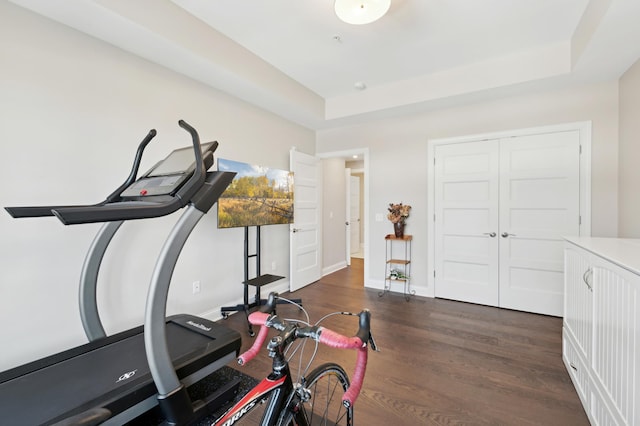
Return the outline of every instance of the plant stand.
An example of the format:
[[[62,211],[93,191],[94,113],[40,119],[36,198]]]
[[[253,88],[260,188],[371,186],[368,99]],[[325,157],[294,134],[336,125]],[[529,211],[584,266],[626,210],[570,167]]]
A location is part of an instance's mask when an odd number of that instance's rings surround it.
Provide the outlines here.
[[[389,234],[385,236],[385,282],[383,290],[377,294],[380,297],[391,291],[391,283],[395,281],[403,283],[403,294],[406,301],[410,301],[410,296],[415,295],[415,290],[410,290],[411,270],[411,253],[412,235],[404,235],[401,237],[397,237],[393,234]],[[393,253],[394,243],[398,245],[404,244],[404,257],[394,257]]]

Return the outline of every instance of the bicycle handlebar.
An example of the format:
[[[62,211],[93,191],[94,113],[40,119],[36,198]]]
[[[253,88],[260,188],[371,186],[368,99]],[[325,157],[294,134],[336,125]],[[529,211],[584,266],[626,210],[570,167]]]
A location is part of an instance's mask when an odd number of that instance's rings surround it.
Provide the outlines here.
[[[271,315],[263,312],[254,312],[249,315],[249,322],[254,325],[261,325],[260,329],[250,349],[238,356],[237,361],[241,366],[253,359],[258,353],[263,346],[265,340],[268,334],[268,328],[266,325],[267,321]]]
[[[354,404],[361,390],[365,374],[368,357],[368,342],[373,342],[370,333],[370,311],[364,310],[358,314],[360,319],[358,333],[353,337],[348,337],[334,331],[321,326],[298,328],[296,332],[296,337],[309,337],[316,341],[331,347],[341,349],[354,349],[358,350],[355,370],[349,387],[342,398],[343,404],[348,408]],[[249,317],[249,322],[253,325],[260,326],[260,330],[251,348],[238,357],[238,363],[242,365],[252,360],[263,346],[267,336],[269,328],[284,329],[284,322],[275,315],[264,312],[253,312]]]
[[[368,337],[364,341],[358,336],[349,338],[324,327],[320,327],[319,341],[328,346],[341,349],[358,349],[357,355],[356,364],[351,383],[349,387],[342,398],[343,402],[347,408],[353,405],[360,393],[365,375],[368,356],[368,345],[367,347]],[[370,317],[370,311],[363,311],[359,314],[362,322],[363,317]],[[359,335],[362,330],[362,327],[358,333]]]

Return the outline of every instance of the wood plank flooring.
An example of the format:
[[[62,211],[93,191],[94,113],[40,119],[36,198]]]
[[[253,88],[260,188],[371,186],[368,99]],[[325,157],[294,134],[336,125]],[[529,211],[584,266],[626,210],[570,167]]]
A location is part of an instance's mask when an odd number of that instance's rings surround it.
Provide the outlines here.
[[[320,281],[287,296],[301,298],[315,321],[332,310],[357,312],[366,307],[372,311],[372,331],[381,352],[370,352],[368,368],[362,393],[355,406],[355,424],[361,425],[589,425],[588,420],[561,360],[561,319],[446,300],[414,297],[407,303],[401,295],[391,293],[379,298],[377,291],[363,288],[363,259],[354,259],[350,267],[324,277]],[[315,362],[337,361],[351,374],[355,361],[355,353],[322,348]],[[270,361],[265,350],[256,360],[238,369],[257,378],[264,377],[270,370]],[[355,317],[331,317],[324,325],[352,336],[358,328]],[[224,323],[243,333],[243,351],[254,341],[247,333],[243,314],[234,314]],[[279,314],[286,317],[296,315],[294,307],[279,307]]]

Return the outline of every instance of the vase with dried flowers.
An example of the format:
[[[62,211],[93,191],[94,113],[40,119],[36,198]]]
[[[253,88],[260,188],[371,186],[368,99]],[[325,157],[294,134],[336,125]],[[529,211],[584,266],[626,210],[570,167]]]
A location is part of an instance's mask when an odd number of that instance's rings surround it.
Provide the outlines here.
[[[405,220],[409,217],[409,213],[412,206],[401,203],[396,204],[390,203],[388,208],[389,214],[388,212],[387,218],[393,223],[394,227],[394,233],[397,238],[402,238],[404,235]]]

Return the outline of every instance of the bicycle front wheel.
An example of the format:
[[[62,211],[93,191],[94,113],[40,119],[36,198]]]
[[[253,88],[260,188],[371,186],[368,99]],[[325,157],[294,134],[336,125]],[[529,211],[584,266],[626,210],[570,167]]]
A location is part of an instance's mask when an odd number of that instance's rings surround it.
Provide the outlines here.
[[[286,426],[327,426],[331,425],[348,426],[353,426],[353,406],[347,409],[342,402],[342,396],[349,386],[349,379],[347,374],[341,366],[333,363],[327,363],[316,368],[307,376],[305,388],[309,391],[310,397],[307,401],[301,402],[284,416],[284,421],[279,424]]]

